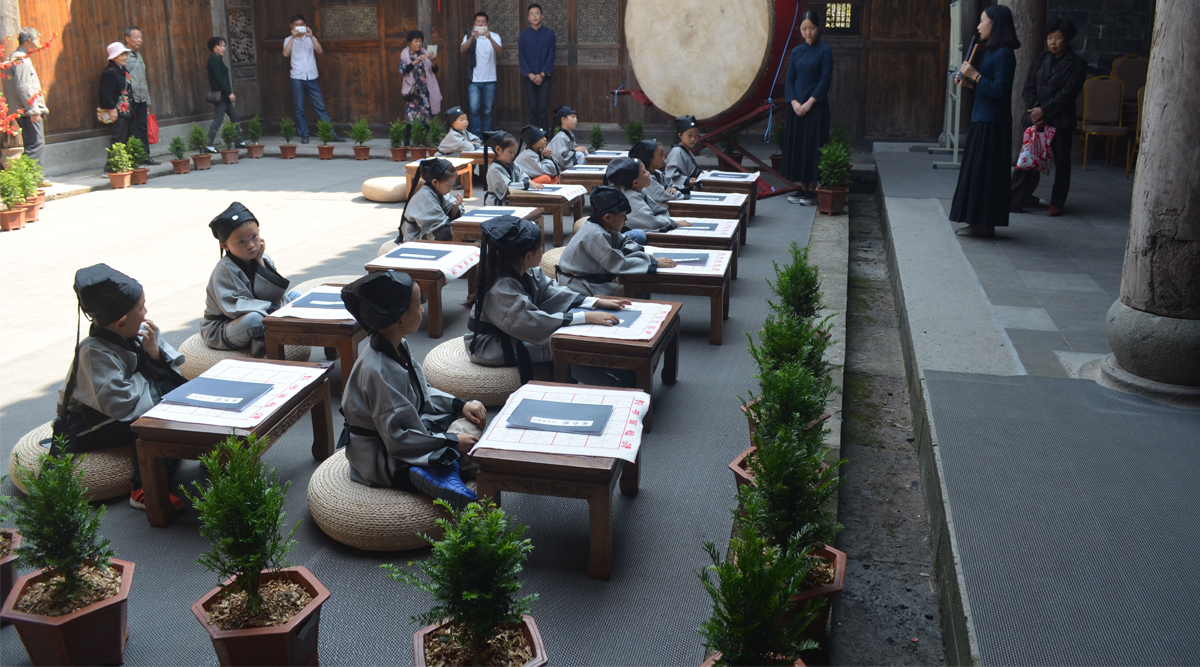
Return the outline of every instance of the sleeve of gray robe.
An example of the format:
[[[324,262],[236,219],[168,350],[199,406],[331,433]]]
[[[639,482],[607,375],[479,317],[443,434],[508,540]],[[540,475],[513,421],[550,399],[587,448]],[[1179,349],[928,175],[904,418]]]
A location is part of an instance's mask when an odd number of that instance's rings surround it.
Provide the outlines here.
[[[515,340],[543,347],[548,346],[551,335],[572,321],[568,311],[583,304],[585,297],[552,282],[539,267],[534,267],[521,280],[511,277],[501,278],[488,290],[481,315],[482,321],[496,327]],[[465,339],[468,352],[476,363],[495,366],[504,364],[502,343],[496,334],[477,334],[469,332]],[[472,341],[477,338],[474,353],[470,351]]]
[[[575,150],[577,145],[568,132],[560,130],[549,142],[553,160],[558,168],[560,173],[576,165],[585,163],[585,157],[579,152]]]
[[[430,185],[426,184],[421,186],[406,205],[403,214],[402,234],[405,241],[432,240],[445,240],[451,221],[461,216],[461,208],[454,205],[449,195],[445,196],[439,195]]]
[[[626,225],[629,229],[643,230],[649,232],[666,232],[676,228],[676,224],[671,219],[666,209],[646,197],[644,191],[639,192],[631,188],[622,190],[631,206],[631,212],[627,214]]]
[[[536,178],[540,176],[548,176],[553,178],[559,174],[557,166],[553,159],[544,157],[530,148],[526,148],[516,157],[515,164],[519,167],[532,178]]]
[[[676,146],[671,149],[666,161],[665,176],[670,185],[677,188],[689,187],[688,182],[699,175],[700,170],[694,158],[689,151],[682,146]]]
[[[560,257],[559,266],[562,272],[558,277],[559,282],[579,294],[594,296],[604,296],[613,294],[617,286],[615,276],[626,274],[638,274],[655,273],[657,269],[657,262],[637,244],[627,239],[618,232],[607,230],[595,223],[588,221],[572,238]],[[593,277],[601,275],[613,275],[614,281],[600,281]],[[590,281],[585,276],[593,276]]]
[[[439,156],[456,156],[463,151],[467,151],[478,150],[482,145],[478,137],[465,130],[461,133],[455,130],[450,129],[438,145],[437,152]]]
[[[205,315],[222,316],[231,320],[251,312],[260,312],[265,316],[282,305],[286,296],[286,284],[282,287],[272,283],[262,273],[256,274],[255,288],[252,292],[248,277],[227,254],[218,263],[211,275],[207,289]],[[277,273],[269,257],[263,256],[272,273]]]
[[[151,383],[137,369],[137,354],[130,350],[118,347],[102,339],[90,336],[81,341],[75,383],[71,399],[118,421],[131,422],[142,416],[161,400]],[[183,356],[158,335],[157,339],[165,369],[153,364],[147,364],[147,373],[164,377],[172,373],[184,362]]]
[[[667,190],[674,186],[668,182],[662,171],[656,171],[651,174],[651,182],[642,192],[648,196],[652,200],[661,204],[678,199],[681,195],[677,192],[673,195],[668,193]]]
[[[524,190],[528,188],[530,179],[518,165],[514,163],[510,168],[500,163],[494,163],[489,167],[487,177],[487,192],[491,196],[485,199],[485,205],[506,205],[510,189]]]

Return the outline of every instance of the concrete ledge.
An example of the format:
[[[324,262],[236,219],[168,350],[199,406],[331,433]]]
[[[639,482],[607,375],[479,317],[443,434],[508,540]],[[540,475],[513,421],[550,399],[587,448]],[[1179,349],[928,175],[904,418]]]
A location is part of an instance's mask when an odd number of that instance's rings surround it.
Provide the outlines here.
[[[844,370],[846,350],[846,331],[848,304],[849,215],[831,216],[817,213],[814,219],[809,239],[810,252],[809,259],[820,271],[825,306],[817,317],[833,316],[830,321],[831,344],[826,352],[826,361],[834,366],[830,373],[834,388],[827,401],[827,408],[832,415],[826,424],[827,429],[825,444],[833,461],[840,460],[844,391]]]

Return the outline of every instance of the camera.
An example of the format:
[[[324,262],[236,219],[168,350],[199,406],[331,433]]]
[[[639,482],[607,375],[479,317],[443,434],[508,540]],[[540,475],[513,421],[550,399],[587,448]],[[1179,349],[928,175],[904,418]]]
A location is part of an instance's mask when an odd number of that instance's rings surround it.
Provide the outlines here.
[[[307,30],[306,26],[298,26],[296,29],[298,33],[303,34],[307,32]]]

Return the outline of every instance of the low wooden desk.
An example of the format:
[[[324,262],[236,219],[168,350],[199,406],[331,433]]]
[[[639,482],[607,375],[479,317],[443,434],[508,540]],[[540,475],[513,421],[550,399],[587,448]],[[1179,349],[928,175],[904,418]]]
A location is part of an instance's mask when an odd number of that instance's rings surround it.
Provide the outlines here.
[[[473,188],[472,173],[475,163],[472,158],[466,157],[446,157],[454,167],[464,190],[464,198],[469,200],[473,195]],[[407,180],[410,188],[416,177],[421,160],[417,160],[408,163],[405,165]]]
[[[551,336],[550,343],[554,366],[554,377],[557,382],[570,383],[570,365],[574,364],[612,369],[634,370],[637,380],[637,388],[653,396],[653,373],[661,357],[663,364],[661,382],[672,386],[677,380],[680,321],[679,314],[682,304],[677,302],[656,302],[669,304],[671,308],[664,324],[651,340],[627,340],[570,335],[563,328]],[[653,401],[651,407],[644,417],[644,422],[647,432],[651,429],[653,417]],[[644,299],[628,299],[640,302]]]
[[[612,572],[611,494],[619,479],[621,494],[637,496],[639,484],[641,455],[641,448],[634,463],[614,458],[528,452],[480,448],[471,457],[480,466],[477,478],[478,496],[491,498],[499,505],[504,491],[556,497],[585,499],[589,504],[590,547],[587,569],[590,578],[607,580]],[[529,384],[553,385],[558,383],[533,382]],[[607,390],[622,391],[614,388],[603,387]]]
[[[478,149],[480,150],[464,151],[460,152],[460,157],[466,159],[470,159],[474,165],[483,165],[484,161],[484,149]],[[487,149],[489,153],[489,164],[495,161],[495,154],[494,149]]]
[[[377,266],[368,263],[364,268],[369,273],[392,270],[408,274],[426,296],[427,316],[427,333],[430,338],[440,338],[444,331],[442,290],[447,281],[445,275],[440,269],[396,268]],[[468,294],[474,294],[475,290],[477,265],[470,268],[465,275],[468,285]],[[474,245],[467,243],[457,243],[449,241],[421,241],[419,243],[457,245]]]
[[[739,206],[719,204],[680,199],[667,202],[669,212],[672,217],[704,217],[726,219],[739,219],[739,242],[744,245],[747,239],[747,231],[749,219],[749,197]]]
[[[602,185],[606,171],[604,165],[595,165],[589,164],[588,167],[601,167],[597,170],[593,169],[581,168],[577,166],[562,172],[559,177],[559,183],[567,185],[579,185],[585,187],[589,193],[597,186]]]
[[[663,233],[647,232],[647,243],[651,245],[672,248],[683,248],[731,251],[731,279],[738,279],[738,259],[740,246],[737,232],[726,238],[686,234],[688,228],[678,228],[679,231],[671,233]]]
[[[315,363],[272,360],[254,360],[258,363],[309,367],[321,377],[306,387],[255,428],[247,430],[142,417],[133,423],[132,429],[137,435],[136,448],[145,497],[147,521],[154,527],[166,527],[175,511],[169,498],[168,479],[165,463],[166,458],[197,460],[231,435],[244,438],[253,434],[266,439],[268,449],[307,413],[311,412],[313,434],[312,455],[315,460],[323,461],[335,452],[329,368]]]
[[[585,155],[585,163],[590,164],[602,164],[606,165],[610,162],[621,157],[628,157],[627,152],[617,151],[608,151],[603,150],[594,152]]]
[[[337,348],[341,363],[343,391],[358,354],[359,343],[368,336],[362,326],[355,320],[322,320],[269,316],[263,319],[263,323],[266,328],[265,339],[267,359],[285,359],[285,345]]]
[[[649,299],[652,294],[676,294],[705,296],[710,299],[710,345],[722,345],[723,320],[728,318],[731,261],[721,275],[705,275],[685,273],[676,273],[669,269],[661,269],[653,274],[623,274],[618,276],[619,283],[624,286],[624,295],[628,298]]]
[[[451,221],[452,239],[456,243],[480,245],[482,236],[480,226],[483,222],[465,221],[459,220]],[[529,207],[532,209],[522,218],[535,222],[541,228],[541,222],[546,210],[540,207]],[[478,210],[492,208],[519,208],[517,207],[482,207]],[[466,213],[463,217],[471,217],[474,210]]]
[[[563,215],[573,209],[576,220],[583,217],[583,193],[572,199],[565,199],[557,195],[543,194],[536,190],[510,190],[508,200],[511,206],[531,206],[540,207],[553,214],[553,246],[558,247],[563,245]]]
[[[726,193],[726,192],[743,194],[747,196],[749,217],[753,219],[756,214],[756,206],[758,189],[757,185],[758,179],[736,180],[725,180],[710,178],[702,178],[697,182],[702,192]]]

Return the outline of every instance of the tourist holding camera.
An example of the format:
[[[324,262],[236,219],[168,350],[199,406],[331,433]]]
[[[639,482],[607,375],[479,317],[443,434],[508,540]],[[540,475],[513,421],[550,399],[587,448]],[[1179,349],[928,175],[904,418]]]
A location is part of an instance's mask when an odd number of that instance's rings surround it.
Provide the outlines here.
[[[320,120],[330,120],[319,85],[316,55],[323,54],[323,49],[315,34],[306,25],[303,14],[295,14],[291,19],[291,34],[285,39],[283,47],[283,56],[290,59],[290,89],[292,94],[298,133],[302,143],[309,143],[309,130],[306,120],[304,107],[306,93],[311,102]],[[345,141],[340,137],[336,137],[333,141]]]
[[[467,54],[467,66],[469,74],[468,103],[469,131],[476,135],[492,131],[493,106],[497,79],[496,60],[503,51],[501,36],[490,32],[488,25],[488,15],[481,11],[476,13],[473,25],[464,37],[459,52]]]

